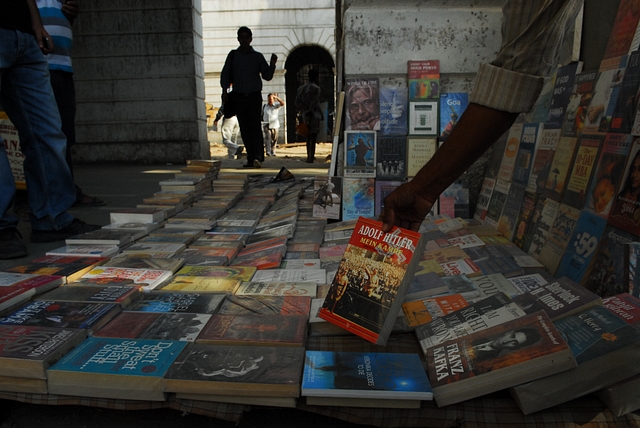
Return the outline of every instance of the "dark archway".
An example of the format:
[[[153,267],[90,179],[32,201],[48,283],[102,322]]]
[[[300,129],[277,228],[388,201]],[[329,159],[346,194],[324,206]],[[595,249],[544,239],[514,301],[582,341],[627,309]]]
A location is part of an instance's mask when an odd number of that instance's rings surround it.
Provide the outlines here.
[[[297,114],[295,103],[296,94],[299,87],[308,81],[307,76],[309,69],[314,68],[318,69],[320,76],[320,86],[322,89],[323,97],[328,103],[328,115],[327,120],[328,128],[332,130],[335,92],[334,61],[328,51],[321,47],[317,46],[301,46],[292,51],[288,56],[284,66],[286,71],[285,76],[285,83],[286,99],[291,100],[286,111],[287,137],[288,142],[304,141],[305,138],[296,134]]]

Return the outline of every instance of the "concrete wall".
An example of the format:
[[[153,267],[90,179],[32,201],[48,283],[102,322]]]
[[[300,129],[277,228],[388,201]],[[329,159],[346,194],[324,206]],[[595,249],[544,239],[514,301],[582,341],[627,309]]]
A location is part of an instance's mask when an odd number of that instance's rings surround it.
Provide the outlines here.
[[[285,89],[285,72],[284,65],[290,53],[302,46],[320,46],[335,59],[335,0],[202,0],[202,10],[206,101],[217,107],[220,103],[221,90],[219,82],[222,67],[229,51],[238,47],[237,30],[240,26],[248,26],[253,32],[252,47],[264,55],[267,62],[272,52],[278,56],[275,75],[270,82],[263,81],[263,98],[266,103],[267,93],[278,93],[285,102],[285,108],[295,108],[293,99],[287,100]],[[281,129],[278,140],[283,141],[286,135],[284,131],[286,113],[285,109],[280,109]]]
[[[206,137],[206,126],[201,9],[200,0],[115,0],[107,2],[98,0],[80,1],[81,13],[74,25],[74,48],[73,53],[77,98],[77,142],[74,160],[81,163],[104,162],[134,162],[138,163],[181,162],[190,158],[209,158],[209,144]]]

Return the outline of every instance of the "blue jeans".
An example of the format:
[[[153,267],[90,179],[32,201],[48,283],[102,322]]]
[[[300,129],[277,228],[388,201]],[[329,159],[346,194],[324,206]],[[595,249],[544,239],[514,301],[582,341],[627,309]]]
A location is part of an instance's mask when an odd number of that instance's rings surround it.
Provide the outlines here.
[[[59,230],[68,225],[74,218],[67,210],[71,207],[76,198],[74,183],[65,159],[66,151],[66,139],[61,129],[61,120],[50,83],[47,61],[32,35],[18,31],[0,28],[0,95],[3,106],[10,119],[18,130],[21,148],[25,156],[24,167],[29,199],[31,228],[37,230]],[[9,165],[3,140],[0,140],[0,229],[17,225],[18,219],[7,212],[11,204],[15,190],[15,184]]]

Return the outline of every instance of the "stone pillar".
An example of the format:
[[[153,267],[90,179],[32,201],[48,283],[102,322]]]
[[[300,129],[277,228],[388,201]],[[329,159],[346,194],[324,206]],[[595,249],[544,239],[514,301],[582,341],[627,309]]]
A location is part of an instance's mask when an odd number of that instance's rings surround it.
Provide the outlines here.
[[[75,160],[79,163],[119,162],[140,163],[181,163],[188,159],[210,157],[207,136],[204,97],[204,72],[201,9],[200,0],[143,0],[139,1],[115,0],[107,2],[96,0],[80,1],[81,12],[73,27],[74,34],[73,61],[75,72],[77,104]]]

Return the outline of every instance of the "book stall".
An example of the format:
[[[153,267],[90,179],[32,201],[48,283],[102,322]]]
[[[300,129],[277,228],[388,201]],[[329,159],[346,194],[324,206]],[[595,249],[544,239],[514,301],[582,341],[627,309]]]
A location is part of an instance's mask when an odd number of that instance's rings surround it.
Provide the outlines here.
[[[442,193],[417,232],[395,226],[386,231],[378,220],[388,194],[414,177],[445,141],[469,102],[467,94],[442,92],[439,60],[408,60],[406,77],[348,76],[338,97],[332,161],[327,176],[294,177],[284,166],[275,177],[222,172],[220,160],[189,160],[172,179],[159,181],[160,190],[134,208],[115,209],[103,229],[66,239],[63,245],[32,261],[20,262],[0,273],[0,398],[40,404],[73,404],[126,410],[168,408],[234,422],[257,406],[302,410],[360,424],[386,427],[467,426],[631,426],[640,423],[640,190],[635,177],[640,166],[640,54],[630,34],[611,33],[628,41],[608,49],[598,71],[583,71],[580,61],[557,66],[532,114],[522,115],[506,134],[505,147],[496,153],[483,178],[477,203],[471,206],[469,177],[463,175]],[[350,114],[361,103],[366,114]]]

